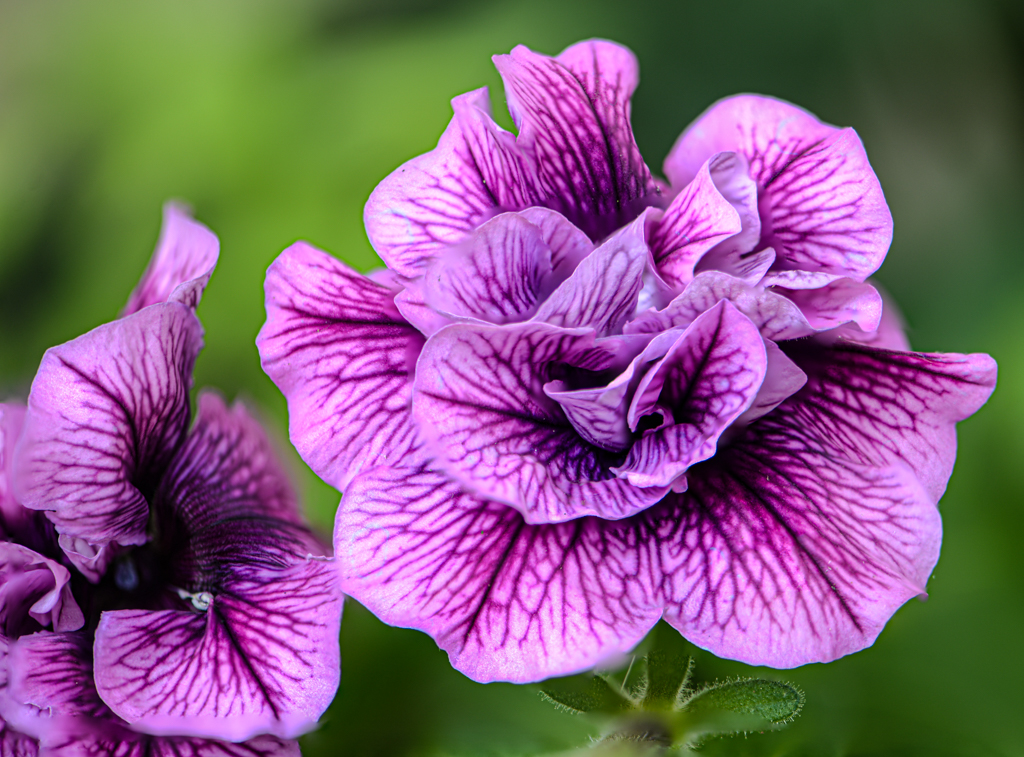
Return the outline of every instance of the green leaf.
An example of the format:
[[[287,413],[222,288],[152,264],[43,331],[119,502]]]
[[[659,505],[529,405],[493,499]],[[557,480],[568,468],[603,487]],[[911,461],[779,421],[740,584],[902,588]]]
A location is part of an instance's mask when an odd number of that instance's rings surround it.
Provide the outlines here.
[[[693,658],[656,648],[646,656],[647,678],[646,688],[641,705],[642,709],[676,709],[682,692],[685,688],[693,669]]]
[[[541,690],[542,695],[556,705],[576,713],[598,713],[617,714],[633,708],[634,704],[631,700],[601,677],[593,676],[582,682],[578,679],[563,679],[559,681],[549,681],[544,684]]]
[[[719,709],[743,715],[750,715],[775,723],[787,722],[796,716],[804,705],[804,696],[802,691],[789,683],[758,679],[740,679],[711,685],[696,694],[686,702],[686,710],[693,711]]]

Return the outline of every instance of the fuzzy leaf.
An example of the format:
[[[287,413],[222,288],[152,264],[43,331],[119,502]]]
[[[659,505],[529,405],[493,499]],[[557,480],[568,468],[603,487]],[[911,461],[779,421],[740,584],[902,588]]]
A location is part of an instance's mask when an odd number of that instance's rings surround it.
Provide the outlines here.
[[[572,679],[546,682],[541,690],[542,695],[557,705],[568,709],[576,713],[618,713],[629,709],[634,705],[628,698],[614,688],[604,679],[596,675],[583,682]]]
[[[742,715],[751,715],[768,721],[773,724],[787,721],[798,714],[803,706],[805,697],[802,691],[789,683],[757,679],[747,679],[730,681],[712,685],[697,694],[686,703],[686,710],[696,713],[723,710]]]
[[[693,658],[675,652],[656,648],[646,656],[647,684],[641,707],[646,710],[655,709],[672,709],[676,708],[680,693],[690,677],[693,667]]]

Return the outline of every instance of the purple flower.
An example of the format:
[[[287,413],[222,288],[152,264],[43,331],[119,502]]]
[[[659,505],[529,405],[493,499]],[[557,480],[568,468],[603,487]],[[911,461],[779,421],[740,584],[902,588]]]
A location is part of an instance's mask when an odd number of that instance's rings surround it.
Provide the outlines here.
[[[312,727],[333,698],[340,675],[338,639],[341,605],[336,568],[303,522],[292,490],[263,430],[239,403],[229,408],[215,393],[201,392],[192,425],[189,400],[193,364],[202,344],[202,330],[194,310],[218,257],[217,238],[173,204],[168,206],[158,250],[120,318],[47,352],[32,385],[26,411],[9,404],[0,418],[5,452],[0,483],[6,541],[0,544],[0,617],[8,647],[2,667],[8,679],[0,697],[0,715],[13,732],[31,737],[54,754],[298,755],[293,738]],[[34,530],[50,536],[33,541],[42,554],[26,547]]]
[[[292,246],[269,268],[266,286],[268,319],[257,341],[264,368],[289,400],[291,440],[316,473],[344,492],[334,535],[344,589],[388,623],[425,630],[474,679],[524,682],[579,671],[632,648],[661,617],[715,654],[779,668],[832,659],[869,646],[898,607],[923,590],[938,557],[942,529],[937,507],[955,460],[955,423],[976,412],[993,390],[996,370],[989,356],[910,353],[897,314],[866,279],[881,264],[891,239],[892,219],[858,136],[769,97],[741,96],[718,102],[683,133],[664,165],[669,185],[653,179],[638,153],[629,124],[629,100],[639,78],[632,54],[611,43],[594,40],[549,58],[520,47],[495,59],[519,135],[503,132],[489,117],[485,89],[454,98],[454,117],[435,150],[403,165],[379,185],[366,204],[366,230],[389,270],[365,277],[302,242]]]

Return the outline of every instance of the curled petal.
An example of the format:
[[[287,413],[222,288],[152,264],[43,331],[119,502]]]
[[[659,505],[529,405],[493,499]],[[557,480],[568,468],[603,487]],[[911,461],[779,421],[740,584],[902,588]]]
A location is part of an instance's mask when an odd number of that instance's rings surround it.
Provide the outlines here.
[[[567,328],[594,328],[599,336],[621,333],[623,325],[635,313],[649,254],[645,239],[646,213],[613,235],[581,262],[569,278],[564,281],[538,309],[533,320]]]
[[[216,236],[203,225],[193,220],[186,207],[170,202],[163,207],[163,225],[157,247],[141,279],[132,293],[122,312],[123,317],[154,303],[170,301],[179,302],[193,309],[198,305],[204,289],[216,265],[219,254],[219,242]]]
[[[204,611],[165,611],[122,610],[104,613],[95,632],[95,684],[104,702],[135,729],[158,735],[184,735],[241,741],[263,733],[290,739],[312,728],[334,696],[340,677],[338,638],[342,600],[337,588],[337,570],[332,561],[309,559],[282,571],[255,570],[226,582],[219,594],[213,595]]]
[[[746,94],[717,102],[681,135],[666,160],[664,169],[674,186],[682,186],[696,174],[701,164],[716,152],[733,151],[742,154],[750,164],[750,175],[758,184],[761,245],[775,248],[778,268],[830,272],[862,281],[880,266],[892,239],[892,220],[879,183],[869,163],[861,141],[852,129],[840,129],[824,124],[805,111],[782,101]]]
[[[340,558],[343,589],[388,623],[427,631],[449,655],[454,666],[475,680],[526,682],[581,671],[630,650],[658,620],[662,610],[652,601],[649,583],[651,565],[628,520],[612,522],[586,518],[555,525],[528,526],[514,509],[470,496],[437,472],[380,467],[357,478],[346,492],[336,520],[335,549]]]
[[[880,321],[876,329],[867,332],[856,324],[847,324],[839,327],[833,333],[837,336],[855,342],[876,348],[900,351],[910,351],[909,341],[905,333],[905,323],[902,315],[898,307],[892,299],[884,290],[876,289],[882,300],[882,309]]]
[[[394,305],[403,319],[418,330],[426,337],[431,336],[442,328],[454,322],[454,319],[435,310],[427,303],[423,284],[424,278],[419,278],[408,283],[406,287],[396,294],[394,298]]]
[[[598,447],[616,452],[623,452],[633,444],[634,436],[626,420],[627,411],[636,388],[649,364],[663,356],[680,335],[678,329],[658,334],[646,344],[626,368],[607,384],[598,387],[574,389],[559,379],[544,385],[544,392],[559,403],[572,425],[583,438]]]
[[[669,329],[687,327],[698,317],[721,301],[729,301],[755,324],[765,338],[778,341],[792,339],[813,334],[815,330],[793,300],[779,293],[750,285],[728,274],[716,271],[707,271],[698,274],[687,288],[662,310],[648,310],[639,315],[624,328],[627,334],[656,333]]]
[[[504,323],[524,320],[534,313],[552,275],[552,254],[539,229],[517,214],[504,213],[486,222],[461,243],[438,256],[427,268],[422,284],[426,302],[432,309],[447,316],[473,318],[492,323]]]
[[[31,624],[26,622],[30,618],[43,627],[50,626],[56,631],[72,631],[82,627],[84,623],[84,616],[71,594],[70,573],[64,566],[21,545],[9,542],[0,542],[0,626],[7,637],[15,637],[25,632]]]
[[[767,361],[764,343],[755,325],[728,302],[722,302],[699,317],[678,337],[666,354],[641,378],[627,415],[630,428],[636,430],[643,416],[657,413],[658,427],[645,431],[632,447],[626,461],[614,471],[637,487],[671,486],[690,466],[714,455],[719,437],[752,403],[765,378]]]
[[[800,290],[792,290],[785,293],[787,297],[796,303],[812,328],[816,331],[822,331],[848,324],[854,325],[866,334],[874,332],[879,328],[883,309],[883,302],[880,293],[870,284],[847,278],[842,278],[820,288]]]
[[[433,151],[413,158],[386,177],[371,193],[364,210],[364,219],[368,236],[375,250],[389,268],[409,278],[421,275],[425,265],[441,248],[459,241],[473,228],[495,212],[497,204],[474,160],[458,117],[450,122]],[[460,98],[473,97],[475,102],[486,108],[487,94],[484,89]]]
[[[772,341],[764,338],[767,360],[766,373],[762,384],[749,408],[735,420],[737,424],[749,423],[765,415],[802,388],[807,383],[807,375]]]
[[[111,555],[108,546],[145,544],[150,498],[184,435],[189,417],[189,393],[193,364],[202,344],[202,329],[192,310],[179,303],[158,303],[46,352],[30,392],[24,430],[15,452],[16,491],[25,507],[46,511],[61,535],[61,543],[73,563],[91,579],[97,581]]]
[[[542,239],[551,251],[551,260],[553,271],[553,280],[557,283],[568,277],[582,260],[594,249],[594,245],[584,233],[558,212],[542,207],[532,207],[522,210],[518,214],[539,229]]]
[[[518,508],[529,522],[556,522],[591,514],[620,519],[660,499],[661,491],[638,489],[614,477],[609,468],[621,462],[621,456],[595,446],[580,437],[557,402],[542,389],[553,377],[554,366],[579,364],[594,357],[593,331],[560,329],[540,322],[501,327],[455,324],[444,329],[429,339],[418,362],[413,397],[413,417],[423,433],[427,435],[442,467],[475,492]],[[599,370],[608,366],[599,363],[586,366]]]
[[[264,369],[288,400],[291,440],[309,466],[328,483],[341,489],[361,468],[400,459],[416,446],[416,435],[409,422],[410,375],[424,338],[395,309],[392,291],[355,272],[327,254],[302,242],[285,250],[269,268],[265,285],[268,318],[256,340]]]
[[[693,279],[695,266],[707,252],[724,240],[739,234],[742,228],[740,215],[716,185],[715,176],[736,173],[731,166],[739,166],[743,171],[742,179],[733,179],[733,184],[745,180],[755,196],[755,219],[756,215],[756,188],[745,174],[745,163],[733,153],[723,153],[706,161],[695,176],[672,201],[661,219],[655,222],[650,244],[659,275],[676,290],[680,291]],[[758,239],[756,235],[750,243],[751,249]],[[758,223],[756,234],[760,235]]]

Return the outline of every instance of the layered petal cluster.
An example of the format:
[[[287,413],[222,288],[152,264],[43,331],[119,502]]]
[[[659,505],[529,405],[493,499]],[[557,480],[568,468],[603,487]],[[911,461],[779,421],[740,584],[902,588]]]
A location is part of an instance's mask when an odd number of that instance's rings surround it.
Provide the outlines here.
[[[338,636],[342,599],[333,562],[304,523],[290,485],[261,426],[239,403],[230,408],[216,393],[200,391],[194,419],[190,405],[193,364],[202,345],[202,328],[194,311],[218,258],[217,238],[174,204],[166,206],[163,232],[154,257],[120,317],[46,353],[33,382],[26,407],[12,404],[0,407],[0,511],[4,540],[0,545],[0,713],[8,740],[45,755],[192,755],[196,757],[298,755],[296,737],[313,726],[333,698],[340,675]]]
[[[453,99],[454,117],[434,150],[407,162],[379,184],[365,206],[366,231],[388,269],[366,277],[303,242],[288,248],[269,269],[266,284],[267,321],[257,340],[264,368],[288,399],[292,442],[316,473],[343,492],[334,535],[343,588],[388,623],[425,630],[472,679],[524,682],[575,672],[630,650],[661,617],[715,654],[779,668],[830,660],[870,645],[899,605],[922,592],[939,555],[941,524],[937,507],[955,460],[955,424],[978,410],[993,390],[997,369],[989,356],[910,353],[898,315],[867,279],[884,261],[893,221],[859,138],[779,99],[748,95],[717,102],[683,133],[664,164],[667,183],[652,177],[633,140],[628,114],[639,71],[631,52],[612,43],[590,40],[551,58],[521,47],[495,58],[518,134],[503,131],[490,117],[485,89]]]

